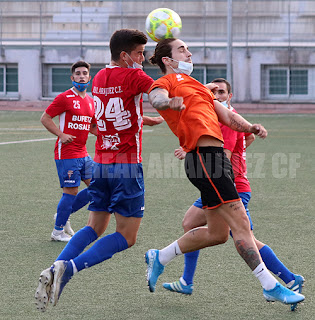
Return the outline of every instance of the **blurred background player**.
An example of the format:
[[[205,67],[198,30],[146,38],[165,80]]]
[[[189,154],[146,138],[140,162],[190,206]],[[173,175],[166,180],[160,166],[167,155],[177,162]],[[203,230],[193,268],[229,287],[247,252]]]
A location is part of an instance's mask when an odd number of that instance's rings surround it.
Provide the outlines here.
[[[55,146],[55,160],[61,188],[63,188],[63,193],[61,198],[57,207],[57,212],[55,216],[55,226],[51,234],[51,240],[58,241],[68,242],[74,233],[71,227],[69,219],[70,214],[78,210],[89,202],[87,187],[78,193],[78,188],[80,184],[81,180],[88,186],[92,176],[93,161],[88,154],[86,147],[89,132],[96,134],[96,121],[94,115],[94,103],[92,98],[88,95],[86,91],[91,79],[90,72],[90,64],[84,61],[78,61],[71,66],[71,78],[73,86],[72,88],[58,95],[48,107],[41,117],[41,121],[48,131],[58,136]],[[59,115],[59,129],[52,119]]]
[[[115,32],[110,39],[111,62],[94,77],[92,91],[96,107],[97,127],[97,139],[95,152],[93,178],[88,190],[91,197],[89,208],[90,213],[87,225],[73,236],[52,266],[41,273],[38,286],[35,295],[38,310],[45,311],[49,299],[56,305],[64,287],[73,275],[77,272],[111,258],[115,253],[125,250],[135,244],[139,227],[144,213],[144,187],[141,152],[142,148],[142,129],[143,121],[142,94],[147,92],[154,81],[142,71],[142,63],[144,59],[144,51],[147,38],[145,34],[137,30],[123,29]],[[82,254],[83,250],[105,232],[113,212],[116,220],[116,232],[107,235],[98,240],[93,246]]]
[[[250,268],[263,287],[263,294],[267,301],[278,301],[288,304],[304,301],[304,295],[291,291],[280,284],[269,272],[263,262],[253,238],[245,209],[235,188],[232,167],[223,150],[223,138],[218,121],[234,130],[256,134],[263,139],[267,136],[267,132],[261,124],[251,124],[239,115],[229,110],[216,100],[209,90],[199,82],[189,76],[193,69],[191,55],[186,44],[179,39],[165,39],[158,43],[150,60],[152,64],[158,64],[164,76],[155,81],[149,92],[149,100],[164,118],[173,132],[179,139],[180,146],[187,152],[185,159],[185,169],[187,177],[194,186],[199,189],[207,222],[209,228],[196,228],[186,233],[180,238],[161,250],[151,249],[145,253],[147,268],[147,279],[150,292],[154,292],[158,278],[163,272],[166,264],[179,255],[206,247],[226,242],[231,228],[235,246],[238,252]],[[215,236],[211,233],[216,229]]]
[[[249,210],[248,209],[248,204],[251,198],[251,187],[246,175],[247,174],[246,157],[246,149],[255,139],[254,134],[247,134],[235,131],[224,125],[220,125],[224,141],[224,150],[227,156],[231,161],[235,178],[235,182],[236,188],[246,210],[247,215],[250,222],[251,230],[253,230],[253,226]],[[256,239],[253,234],[254,239],[263,261],[268,269],[285,282],[288,288],[296,291],[301,292],[304,281],[304,278],[291,272],[278,258],[269,246]],[[164,283],[163,286],[166,289],[171,291],[190,295],[193,291],[193,279],[195,272],[199,255],[199,250],[191,252],[185,254],[185,262],[184,271],[180,279],[172,283]],[[192,229],[206,225],[206,219],[202,204],[201,197],[188,209],[184,217],[182,225],[185,233]],[[234,112],[237,112],[231,105],[232,92],[230,83],[226,79],[219,78],[212,81],[213,86],[212,89],[218,101]],[[185,158],[186,152],[181,149],[175,149],[175,156],[181,160]]]

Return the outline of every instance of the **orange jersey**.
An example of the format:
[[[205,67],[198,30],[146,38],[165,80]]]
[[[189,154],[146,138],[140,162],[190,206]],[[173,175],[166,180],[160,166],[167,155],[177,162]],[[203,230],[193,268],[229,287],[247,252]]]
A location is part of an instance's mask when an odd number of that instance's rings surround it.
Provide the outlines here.
[[[150,91],[156,88],[166,89],[169,93],[170,98],[178,96],[183,97],[186,109],[180,112],[171,109],[159,110],[158,111],[165,120],[172,131],[179,139],[180,146],[187,152],[194,150],[200,137],[206,135],[216,138],[223,142],[223,139],[216,112],[215,111],[213,99],[216,97],[203,84],[191,77],[184,74],[169,74],[160,78],[154,82],[150,89]]]

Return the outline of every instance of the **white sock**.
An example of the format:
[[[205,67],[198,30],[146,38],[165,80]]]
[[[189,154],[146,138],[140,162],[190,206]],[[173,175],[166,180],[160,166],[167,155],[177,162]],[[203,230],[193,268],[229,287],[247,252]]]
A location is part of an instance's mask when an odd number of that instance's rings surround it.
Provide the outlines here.
[[[161,250],[159,250],[159,260],[161,264],[165,266],[168,263],[174,258],[177,256],[182,254],[182,253],[179,247],[177,240],[171,244],[163,249]]]
[[[184,285],[187,286],[187,284],[183,277],[180,277],[179,281]]]
[[[56,235],[61,235],[59,234],[63,233],[64,230],[62,229],[63,230],[58,230],[54,228],[53,230],[53,234]]]
[[[269,290],[273,289],[276,285],[278,281],[274,278],[268,270],[263,262],[257,266],[253,272],[253,273],[260,282],[264,290]]]
[[[73,274],[77,273],[78,271],[76,266],[72,258],[70,261],[72,265],[73,269]]]

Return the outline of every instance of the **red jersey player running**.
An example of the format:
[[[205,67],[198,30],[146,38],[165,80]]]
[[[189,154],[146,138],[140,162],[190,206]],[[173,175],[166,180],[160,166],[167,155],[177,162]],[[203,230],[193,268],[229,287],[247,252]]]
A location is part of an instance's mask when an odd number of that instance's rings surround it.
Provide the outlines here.
[[[78,193],[78,188],[80,184],[81,180],[88,186],[92,177],[92,173],[93,161],[88,154],[86,147],[89,132],[94,131],[96,134],[96,121],[94,115],[94,106],[93,99],[87,95],[86,91],[91,79],[90,72],[90,65],[84,61],[78,61],[72,65],[71,72],[72,88],[58,95],[42,115],[41,121],[48,131],[58,136],[55,146],[55,159],[61,188],[63,188],[63,194],[57,207],[57,212],[55,216],[55,226],[50,240],[68,242],[74,233],[71,227],[69,219],[70,214],[78,210],[89,202],[87,187]],[[55,124],[53,120],[55,116],[59,116],[59,129]]]
[[[96,107],[97,129],[97,136],[95,160],[92,182],[89,187],[89,192],[91,199],[89,210],[91,210],[87,226],[76,233],[66,246],[52,266],[41,273],[38,287],[35,294],[37,309],[45,312],[49,298],[55,306],[63,289],[74,273],[90,267],[110,258],[116,253],[127,249],[135,244],[144,209],[144,184],[141,160],[143,115],[142,102],[142,93],[147,92],[154,81],[141,70],[145,45],[147,41],[145,34],[137,30],[123,29],[115,32],[110,39],[111,63],[94,77],[92,90]],[[85,248],[105,232],[113,213],[116,217],[116,232],[107,235],[98,240],[91,248],[82,253]]]
[[[251,230],[253,230],[253,225],[248,207],[249,202],[251,198],[251,187],[246,175],[247,174],[246,157],[246,149],[255,139],[254,134],[239,132],[235,131],[224,125],[220,124],[224,140],[224,150],[232,164],[235,180],[234,180],[237,191],[244,205],[250,224]],[[269,246],[256,239],[253,235],[263,261],[268,269],[281,278],[291,290],[301,292],[304,284],[304,278],[291,272],[279,259]],[[164,283],[163,286],[167,290],[189,295],[192,294],[194,288],[193,281],[199,255],[199,250],[187,253],[185,253],[185,264],[182,277],[178,280],[172,283]],[[182,224],[185,233],[190,230],[207,224],[201,199],[199,197],[186,213]],[[232,97],[231,86],[227,80],[219,78],[212,81],[214,93],[219,102],[234,112],[236,112],[230,103]],[[186,154],[181,147],[175,150],[175,156],[181,160],[185,158]],[[293,311],[297,305],[293,304],[290,309]]]

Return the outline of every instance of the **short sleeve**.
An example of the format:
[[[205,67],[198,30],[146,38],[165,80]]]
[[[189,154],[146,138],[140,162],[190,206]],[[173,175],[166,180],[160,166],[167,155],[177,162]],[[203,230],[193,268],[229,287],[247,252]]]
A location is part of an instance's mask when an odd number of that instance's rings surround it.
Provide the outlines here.
[[[131,74],[132,78],[131,80],[136,90],[136,94],[144,93],[148,92],[149,89],[154,81],[154,80],[143,71],[141,69],[137,69],[137,71],[134,75],[133,73]]]
[[[162,89],[166,89],[168,91],[172,90],[171,89],[171,83],[168,78],[164,77],[161,77],[153,83],[149,91],[150,92],[154,89],[158,88]]]
[[[61,114],[66,111],[66,105],[64,96],[61,94],[59,94],[47,108],[45,111],[47,114],[53,118],[56,116]]]

